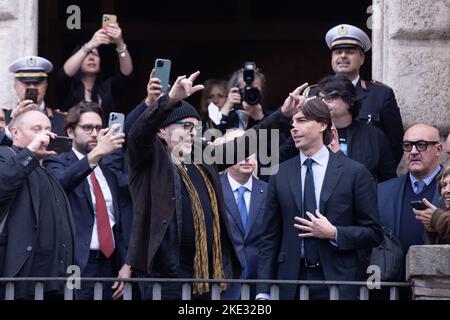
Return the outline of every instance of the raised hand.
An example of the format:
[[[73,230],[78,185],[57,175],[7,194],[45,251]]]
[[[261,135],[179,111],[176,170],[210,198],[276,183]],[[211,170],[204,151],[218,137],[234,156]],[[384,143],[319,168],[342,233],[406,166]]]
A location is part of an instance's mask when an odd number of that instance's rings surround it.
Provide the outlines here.
[[[149,107],[158,99],[163,95],[161,82],[160,79],[154,77],[155,70],[153,69],[152,69],[147,87],[147,96],[145,100],[145,104]]]
[[[115,130],[121,126],[119,124],[115,124],[110,128],[106,128],[99,131],[97,138],[97,145],[88,155],[88,160],[90,164],[96,164],[104,157],[112,153],[118,149],[122,147],[122,146],[125,141],[125,134],[123,133],[118,134],[114,134]]]
[[[123,46],[124,42],[122,34],[122,30],[119,26],[118,24],[109,24],[106,28],[106,33],[110,38],[111,42],[115,44],[117,46]]]
[[[87,45],[89,49],[92,49],[97,48],[102,45],[107,45],[111,44],[111,39],[103,28],[98,30],[97,30]]]
[[[32,141],[27,147],[31,152],[33,152],[36,157],[40,160],[52,155],[56,155],[56,152],[52,151],[47,151],[46,149],[49,143],[51,138],[55,138],[56,134],[51,132],[47,130],[44,130],[36,135]]]
[[[11,116],[12,119],[16,118],[17,116],[26,111],[31,110],[37,110],[38,108],[38,106],[31,100],[25,100],[21,102],[16,106],[16,107],[12,109]]]
[[[293,92],[291,92],[284,102],[283,106],[282,106],[281,110],[284,116],[290,118],[294,116],[303,106],[306,103],[307,99],[301,95],[301,92],[308,87],[308,83],[305,83],[300,86],[296,88]]]
[[[200,73],[200,71],[197,71],[186,78],[186,76],[181,76],[177,78],[170,91],[168,95],[172,106],[181,100],[186,98],[203,89],[204,89],[204,86],[200,84],[194,86],[194,82]]]

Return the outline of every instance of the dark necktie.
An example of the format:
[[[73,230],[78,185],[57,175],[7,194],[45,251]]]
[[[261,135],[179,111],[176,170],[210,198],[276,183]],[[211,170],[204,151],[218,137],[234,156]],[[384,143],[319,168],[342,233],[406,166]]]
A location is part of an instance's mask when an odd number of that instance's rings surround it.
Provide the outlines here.
[[[109,258],[112,254],[115,247],[113,239],[112,232],[105,200],[100,186],[93,170],[90,176],[96,201],[95,207],[97,224],[97,228],[100,250],[105,256]]]
[[[314,181],[312,167],[312,163],[315,161],[310,158],[305,160],[305,164],[307,167],[305,178],[304,191],[304,219],[311,220],[306,214],[307,210],[309,212],[314,215],[317,208],[316,202]],[[316,264],[319,260],[319,243],[318,239],[313,237],[304,238],[305,257],[309,264]]]

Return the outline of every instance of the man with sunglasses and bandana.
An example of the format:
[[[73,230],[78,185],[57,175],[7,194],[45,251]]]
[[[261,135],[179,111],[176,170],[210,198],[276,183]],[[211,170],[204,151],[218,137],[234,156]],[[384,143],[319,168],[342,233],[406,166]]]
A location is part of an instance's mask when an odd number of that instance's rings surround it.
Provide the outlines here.
[[[140,278],[183,278],[206,279],[241,278],[242,267],[236,254],[227,218],[219,172],[248,157],[248,134],[218,146],[208,145],[195,138],[201,132],[196,126],[200,118],[195,108],[184,99],[203,89],[203,85],[193,85],[199,74],[198,70],[188,77],[184,76],[178,77],[168,94],[161,95],[160,80],[153,78],[153,71],[147,88],[147,98],[128,115],[126,129],[131,127],[128,137],[129,179],[134,208],[134,220],[128,252],[127,262],[133,270],[134,275]],[[178,300],[182,298],[182,283],[162,283],[162,299]],[[263,120],[257,127],[267,128],[281,120],[287,122],[294,112],[285,113],[282,109]],[[209,299],[211,295],[211,285],[207,283],[193,283],[192,288],[192,299]],[[141,295],[142,299],[153,299],[153,289],[150,283],[140,283]],[[234,160],[229,163],[224,161],[229,149],[240,150],[242,143],[245,150],[241,155],[235,156],[240,152],[233,152]],[[211,148],[215,155],[215,159],[209,158],[204,148]],[[221,283],[218,290],[223,293],[227,286]],[[197,158],[198,154],[202,155],[200,162]]]
[[[378,185],[378,204],[381,224],[389,227],[399,239],[403,247],[405,256],[410,246],[427,244],[430,239],[427,239],[423,224],[416,219],[411,202],[426,199],[438,207],[440,200],[436,177],[442,169],[439,160],[443,148],[440,142],[440,137],[439,130],[432,125],[419,123],[412,126],[405,131],[402,145],[404,153],[403,157],[407,166],[408,172],[402,176],[383,182]]]

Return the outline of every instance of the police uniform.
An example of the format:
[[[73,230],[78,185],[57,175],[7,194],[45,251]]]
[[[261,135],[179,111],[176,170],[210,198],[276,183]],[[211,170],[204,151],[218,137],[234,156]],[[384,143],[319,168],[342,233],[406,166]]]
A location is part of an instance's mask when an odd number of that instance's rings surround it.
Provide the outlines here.
[[[373,124],[379,127],[386,135],[390,143],[392,152],[397,166],[400,161],[403,154],[401,143],[403,139],[403,125],[400,112],[393,90],[385,84],[373,80],[369,81],[359,78],[355,85],[358,97],[361,99],[361,109],[357,119],[363,122]],[[334,27],[327,32],[325,39],[328,46],[331,50],[342,48],[355,47],[366,52],[371,49],[371,41],[367,34],[362,30],[352,25],[343,24]],[[315,96],[318,92],[317,85],[309,86],[304,92],[304,96]]]
[[[26,56],[15,61],[10,65],[9,70],[10,72],[14,73],[16,81],[20,81],[24,83],[39,83],[47,79],[47,74],[52,71],[53,67],[52,63],[46,59],[38,56]],[[65,135],[64,126],[65,116],[68,114],[57,109],[53,109],[46,106],[44,102],[39,106],[39,110],[48,116],[52,125],[52,132],[53,132],[59,135]],[[11,119],[10,116],[11,112],[9,109],[5,114],[8,123]]]

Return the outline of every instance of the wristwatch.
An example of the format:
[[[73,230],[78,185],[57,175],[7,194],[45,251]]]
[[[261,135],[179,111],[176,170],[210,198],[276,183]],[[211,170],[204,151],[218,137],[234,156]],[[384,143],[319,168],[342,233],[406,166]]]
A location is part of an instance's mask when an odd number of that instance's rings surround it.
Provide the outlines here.
[[[120,56],[121,57],[123,58],[127,56],[126,55],[127,47],[125,43],[121,48],[117,47],[116,46],[116,51]]]

